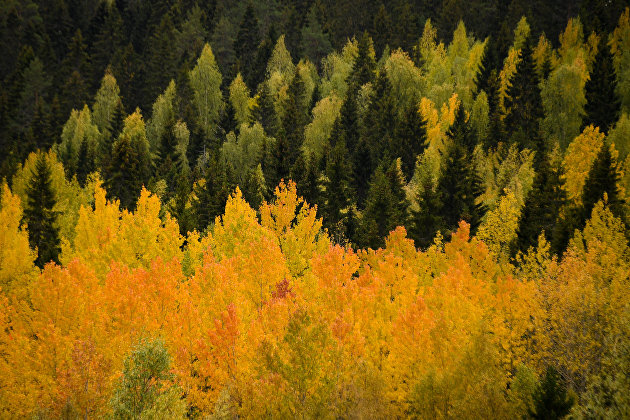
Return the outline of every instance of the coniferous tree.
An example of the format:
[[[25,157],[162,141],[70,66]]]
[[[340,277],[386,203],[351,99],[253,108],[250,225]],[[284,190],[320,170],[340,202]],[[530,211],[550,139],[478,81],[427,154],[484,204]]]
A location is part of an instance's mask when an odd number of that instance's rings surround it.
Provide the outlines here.
[[[302,152],[292,167],[291,176],[292,180],[296,182],[297,191],[304,199],[311,206],[319,204],[320,199],[319,182],[319,174],[317,162],[315,162],[313,156],[306,156]]]
[[[256,55],[251,72],[250,89],[253,91],[263,83],[265,77],[267,65],[272,54],[278,38],[273,23],[269,28],[266,37],[261,42],[257,50]]]
[[[354,221],[354,216],[352,206],[352,201],[353,193],[351,183],[351,176],[352,170],[348,161],[348,151],[343,139],[335,144],[328,153],[326,163],[324,189],[322,196],[323,205],[322,212],[324,223],[335,241],[342,243],[351,238]]]
[[[282,123],[282,128],[279,137],[286,137],[288,148],[286,158],[291,165],[296,160],[300,153],[300,149],[304,140],[304,129],[308,121],[308,111],[304,105],[308,103],[308,99],[305,95],[306,91],[304,81],[299,72],[296,72],[288,88],[287,94],[287,98],[284,104],[284,117]]]
[[[196,227],[198,231],[205,231],[211,223],[213,223],[216,217],[224,213],[225,205],[228,197],[231,191],[228,171],[225,163],[221,155],[217,153],[210,157],[207,167],[204,174],[204,182],[197,194],[197,200],[194,206],[195,210]]]
[[[92,83],[96,84],[102,76],[104,70],[110,63],[116,53],[119,49],[124,48],[124,39],[123,22],[117,7],[113,2],[110,6],[105,1],[102,6],[106,7],[106,12],[103,24],[98,31],[93,42],[90,55],[92,60],[93,75],[92,76]]]
[[[78,182],[82,187],[85,186],[86,181],[89,174],[95,171],[96,168],[94,152],[91,148],[87,139],[83,138],[79,148],[78,155],[78,161],[76,173]]]
[[[57,213],[54,209],[56,199],[52,184],[52,174],[51,169],[44,153],[40,153],[31,179],[27,188],[27,203],[24,213],[24,220],[28,227],[30,247],[37,250],[37,257],[35,264],[41,268],[47,263],[51,261],[59,263],[58,257],[61,251],[59,233],[57,223]]]
[[[258,21],[255,15],[254,9],[251,3],[248,3],[244,13],[234,45],[234,49],[236,56],[236,66],[235,73],[241,73],[248,87],[253,91],[256,87],[255,63],[257,49],[260,43],[260,35]]]
[[[543,111],[540,84],[533,58],[532,43],[531,35],[526,41],[520,53],[520,58],[515,75],[511,78],[505,101],[506,114],[504,120],[504,128],[506,132],[506,139],[521,146],[540,151],[541,143],[540,122],[543,116]]]
[[[143,109],[148,109],[158,95],[166,88],[169,83],[176,75],[176,52],[173,46],[173,40],[175,39],[176,31],[171,13],[165,13],[150,38],[145,53],[145,76],[142,81],[144,84],[144,92],[141,104]]]
[[[342,140],[345,142],[345,146],[349,150],[354,150],[359,140],[359,123],[357,107],[357,91],[351,89],[347,94],[346,98],[342,105],[339,116],[334,123],[330,139],[331,146]]]
[[[261,84],[257,97],[257,101],[251,112],[252,119],[261,123],[265,132],[269,136],[274,137],[278,134],[279,126],[278,118],[268,85],[266,82]]]
[[[561,226],[557,225],[559,213],[566,200],[566,193],[562,186],[559,169],[553,168],[547,157],[540,158],[540,162],[537,166],[533,186],[526,199],[518,225],[516,247],[513,253],[517,251],[527,252],[530,247],[536,247],[538,243],[538,236],[544,231],[547,241],[554,241],[554,248],[559,248],[561,230]]]
[[[500,82],[498,74],[497,65],[498,58],[496,57],[497,53],[494,38],[487,40],[483,58],[476,75],[475,82],[476,93],[478,94],[482,91],[484,91],[488,100],[488,110],[489,122],[488,135],[485,142],[485,147],[496,147],[501,138],[501,134],[503,131],[499,107],[499,92]]]
[[[444,220],[442,214],[443,204],[440,198],[440,193],[428,179],[420,185],[419,189],[416,193],[416,197],[418,205],[418,209],[411,211],[411,216],[409,233],[409,237],[414,240],[416,247],[424,249],[432,244],[438,230],[442,230],[444,226]]]
[[[324,57],[333,49],[328,36],[323,30],[317,15],[316,8],[316,3],[313,4],[306,18],[306,23],[302,29],[300,50],[302,51],[303,55],[316,65],[319,65]]]
[[[382,166],[379,166],[374,173],[370,182],[365,207],[362,214],[357,235],[357,246],[362,247],[376,249],[384,246],[384,238],[395,226],[395,219],[394,198],[391,190],[391,186]]]
[[[383,3],[381,3],[377,12],[374,17],[372,24],[372,33],[374,37],[374,45],[376,54],[380,55],[384,51],[385,47],[391,44],[392,30],[393,25],[392,20]]]
[[[361,132],[361,137],[369,147],[372,167],[368,169],[372,172],[375,167],[383,158],[390,146],[391,140],[394,134],[395,124],[397,120],[394,107],[391,96],[391,86],[385,70],[383,68],[376,77],[374,91],[370,103],[363,119],[363,124]]]
[[[587,82],[585,88],[586,103],[585,108],[585,114],[583,122],[583,127],[591,124],[599,128],[603,133],[608,133],[614,124],[619,118],[621,107],[621,102],[616,92],[617,86],[616,75],[611,53],[603,36],[599,43],[598,51],[593,64],[593,69]]]
[[[122,207],[130,210],[134,208],[142,186],[142,181],[138,177],[140,166],[140,158],[137,151],[133,146],[129,137],[125,136],[121,136],[114,144],[107,172],[108,177],[105,181],[106,190],[110,198],[118,198]]]
[[[569,412],[574,403],[573,398],[569,396],[560,376],[557,371],[553,366],[549,366],[546,371],[544,376],[534,392],[533,396],[534,410],[530,410],[529,415],[534,419],[556,420],[564,418]]]
[[[444,204],[442,213],[446,230],[455,230],[460,220],[465,220],[470,224],[473,235],[486,211],[483,204],[478,202],[480,197],[483,193],[482,183],[476,171],[470,150],[474,147],[474,141],[468,124],[465,120],[466,116],[462,105],[460,104],[455,121],[447,133],[451,141],[442,164],[442,173],[438,185],[438,191]]]
[[[622,221],[626,221],[624,206],[624,201],[618,187],[620,180],[620,176],[610,150],[610,145],[605,143],[600,150],[590,170],[585,182],[582,196],[583,208],[583,217],[582,222],[579,228],[582,228],[590,217],[594,206],[598,201],[602,200],[605,193],[607,196],[607,203],[608,207],[616,217],[620,217]]]
[[[355,90],[367,83],[373,80],[376,67],[375,53],[373,46],[373,41],[367,32],[364,32],[358,41],[358,53],[353,65],[352,71],[349,77],[348,84],[350,86],[350,90]]]
[[[406,180],[409,180],[413,174],[417,157],[425,149],[427,140],[426,129],[426,124],[421,115],[416,105],[412,104],[406,111],[399,120],[395,128],[393,137],[392,137],[389,149],[389,155],[394,158],[399,157],[401,158],[403,172]]]

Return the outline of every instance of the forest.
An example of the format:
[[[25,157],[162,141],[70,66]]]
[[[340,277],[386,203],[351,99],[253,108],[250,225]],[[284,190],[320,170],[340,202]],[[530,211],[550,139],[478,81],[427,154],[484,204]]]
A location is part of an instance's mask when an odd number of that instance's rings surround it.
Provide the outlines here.
[[[59,419],[413,418],[424,419],[615,419],[630,418],[630,6],[626,0],[441,0],[258,0],[3,0],[0,6],[0,418]]]

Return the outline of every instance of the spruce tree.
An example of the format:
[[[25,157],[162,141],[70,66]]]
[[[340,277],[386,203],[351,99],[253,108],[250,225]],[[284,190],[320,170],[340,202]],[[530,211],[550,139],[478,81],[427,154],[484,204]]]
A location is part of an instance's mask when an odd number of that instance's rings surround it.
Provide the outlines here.
[[[307,16],[306,25],[302,28],[301,37],[301,44],[300,49],[305,57],[309,59],[313,64],[319,65],[324,57],[332,50],[332,46],[328,36],[323,30],[317,15],[316,8],[316,3],[313,4]]]
[[[524,148],[526,147],[535,150],[540,150],[541,135],[540,130],[540,122],[543,116],[543,111],[539,79],[533,58],[532,43],[532,38],[530,35],[521,50],[520,59],[514,75],[511,79],[505,102],[506,114],[503,122],[506,133],[506,137],[510,142],[515,143]]]
[[[372,177],[370,184],[365,207],[362,213],[357,236],[357,244],[359,247],[376,249],[384,246],[384,237],[395,227],[394,223],[395,217],[394,200],[391,189],[390,183],[384,171],[382,166],[379,166]]]
[[[394,135],[395,125],[397,119],[391,95],[391,85],[389,79],[385,70],[383,68],[378,74],[374,83],[374,92],[363,119],[363,123],[361,132],[361,136],[370,150],[371,162],[373,166],[369,169],[371,174],[375,167],[379,164],[390,147],[391,139]]]
[[[620,181],[620,176],[616,168],[616,164],[613,160],[609,145],[605,143],[600,150],[590,170],[585,182],[582,196],[583,210],[583,219],[580,228],[584,227],[586,220],[590,219],[593,208],[598,201],[602,200],[605,193],[607,196],[607,203],[608,207],[616,217],[620,217],[622,221],[626,222],[626,215],[624,209],[625,202],[619,190],[618,185]]]
[[[141,165],[137,150],[133,146],[131,139],[127,136],[121,136],[114,144],[107,172],[107,177],[105,180],[105,184],[109,199],[116,199],[120,200],[121,207],[126,209],[133,210],[142,187],[142,181],[139,177],[139,170]]]
[[[418,205],[418,209],[411,211],[411,216],[409,232],[409,237],[414,240],[416,247],[424,249],[432,244],[438,230],[443,230],[444,226],[444,222],[442,212],[444,205],[440,198],[440,194],[429,179],[425,179],[419,186],[416,196]]]
[[[518,225],[516,247],[513,254],[519,250],[525,253],[531,247],[536,247],[538,243],[538,236],[544,231],[547,241],[554,242],[554,248],[560,248],[561,227],[558,223],[559,212],[566,200],[566,194],[562,186],[560,169],[553,168],[546,156],[540,159],[540,163],[536,169],[533,186],[526,199]]]
[[[413,174],[417,157],[425,149],[427,139],[426,128],[426,124],[419,111],[415,103],[406,110],[398,121],[389,148],[389,155],[394,158],[401,157],[402,169],[406,180],[409,180]]]
[[[331,146],[333,146],[339,141],[343,140],[348,150],[354,150],[359,140],[359,123],[357,105],[357,91],[352,89],[347,94],[347,96],[341,107],[339,116],[334,123],[330,139]]]
[[[204,174],[204,183],[197,195],[197,200],[194,205],[195,209],[196,226],[197,230],[201,232],[206,230],[211,223],[213,223],[216,217],[224,213],[226,203],[230,193],[230,187],[226,165],[219,153],[217,153],[213,156],[211,156]]]
[[[51,169],[44,153],[39,153],[35,168],[27,188],[27,203],[24,213],[24,221],[28,227],[30,248],[37,249],[37,257],[35,264],[42,269],[45,264],[51,261],[59,263],[58,257],[61,251],[57,221],[57,213],[54,209],[56,200],[52,185],[52,174]]]
[[[309,205],[313,206],[319,204],[320,200],[319,177],[318,164],[312,156],[305,156],[302,152],[293,166],[291,173],[291,177],[296,183],[298,193]]]
[[[534,410],[529,409],[529,414],[532,419],[537,419],[554,420],[564,418],[570,411],[574,403],[573,398],[567,394],[566,386],[562,383],[562,379],[557,371],[553,366],[549,366],[546,371],[544,376],[536,388],[533,394],[533,400]]]
[[[274,137],[277,135],[279,128],[279,123],[275,108],[268,84],[265,82],[260,85],[260,89],[258,95],[258,99],[255,106],[252,110],[251,114],[254,121],[260,122],[268,136]]]
[[[308,121],[308,112],[305,106],[308,102],[308,98],[305,95],[305,86],[304,81],[299,72],[296,72],[288,88],[287,95],[284,105],[284,117],[282,123],[282,129],[279,137],[285,137],[288,145],[288,154],[286,157],[291,165],[295,161],[300,153],[300,149],[304,140],[304,129]]]
[[[364,32],[358,41],[358,54],[354,62],[352,71],[349,77],[348,84],[351,90],[360,88],[363,85],[373,80],[375,72],[376,66],[375,56],[372,39],[367,32]]]
[[[248,3],[243,16],[234,45],[234,49],[236,56],[236,68],[235,73],[241,73],[248,87],[253,91],[256,87],[255,62],[257,49],[260,43],[260,36],[258,22],[252,4]]]
[[[351,183],[351,175],[352,171],[348,159],[348,151],[346,148],[345,141],[342,139],[335,144],[328,153],[326,163],[324,189],[322,196],[323,202],[322,212],[324,223],[335,241],[339,243],[343,243],[351,238],[354,219],[353,221],[352,201],[353,193]]]
[[[599,41],[598,51],[593,64],[593,68],[589,79],[586,83],[585,90],[586,101],[584,119],[582,128],[591,124],[599,128],[603,133],[608,133],[609,131],[619,118],[621,107],[621,102],[616,92],[617,84],[615,69],[613,65],[612,55],[605,41],[605,36]]]
[[[273,24],[271,24],[268,30],[267,35],[262,41],[258,47],[250,76],[251,80],[248,82],[251,83],[250,88],[253,91],[264,82],[267,65],[271,56],[278,37]]]
[[[465,220],[470,224],[473,235],[486,211],[482,203],[478,203],[480,197],[483,193],[483,185],[476,171],[471,151],[474,147],[475,142],[468,124],[465,120],[465,113],[460,103],[454,124],[450,128],[447,135],[451,141],[442,164],[442,173],[438,185],[438,192],[444,205],[442,213],[446,230],[455,230],[460,220]]]
[[[85,186],[86,181],[89,174],[95,171],[96,167],[94,154],[91,148],[87,139],[83,138],[79,148],[78,155],[78,163],[76,173],[78,182],[82,187]]]

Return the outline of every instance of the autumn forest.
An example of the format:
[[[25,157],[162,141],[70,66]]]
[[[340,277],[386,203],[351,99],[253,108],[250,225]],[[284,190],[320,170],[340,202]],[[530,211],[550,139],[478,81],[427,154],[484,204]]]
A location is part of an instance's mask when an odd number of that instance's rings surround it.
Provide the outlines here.
[[[443,0],[261,0],[0,0],[0,418],[36,419],[320,419],[630,419],[630,7],[625,0]]]

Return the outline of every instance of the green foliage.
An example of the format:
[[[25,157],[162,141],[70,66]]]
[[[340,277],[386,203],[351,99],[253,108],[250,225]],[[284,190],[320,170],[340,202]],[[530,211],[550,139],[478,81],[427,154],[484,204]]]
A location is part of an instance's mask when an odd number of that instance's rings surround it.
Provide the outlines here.
[[[583,122],[583,127],[591,124],[600,128],[601,131],[607,134],[613,126],[619,120],[621,105],[616,91],[617,85],[616,76],[611,53],[607,44],[602,36],[599,43],[597,55],[595,57],[592,70],[589,79],[585,84],[586,96],[585,114]]]
[[[47,263],[51,261],[59,264],[60,244],[59,232],[57,225],[57,214],[54,210],[56,199],[52,186],[52,174],[45,154],[41,153],[38,157],[34,171],[26,191],[27,199],[23,217],[29,231],[29,241],[31,248],[37,250],[37,258],[34,263],[41,268]]]
[[[574,403],[573,397],[567,394],[567,391],[558,372],[553,366],[549,366],[546,371],[539,385],[534,392],[533,398],[534,406],[534,410],[530,411],[530,416],[535,419],[560,419],[569,414],[570,410]]]
[[[172,376],[169,371],[171,359],[163,341],[159,339],[141,339],[134,347],[125,360],[121,378],[116,386],[113,397],[110,403],[114,419],[149,419],[184,418],[186,407],[184,402],[180,398],[180,393],[176,387],[167,385]]]
[[[201,128],[207,139],[213,139],[216,132],[216,126],[224,107],[223,95],[221,94],[220,87],[222,83],[222,78],[215,60],[212,50],[207,43],[204,47],[196,65],[189,74],[191,87],[193,91],[193,100],[197,113],[197,123]]]

